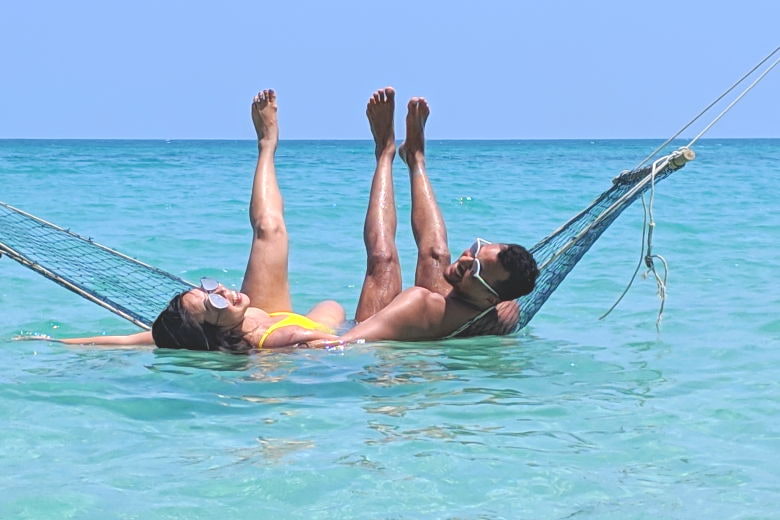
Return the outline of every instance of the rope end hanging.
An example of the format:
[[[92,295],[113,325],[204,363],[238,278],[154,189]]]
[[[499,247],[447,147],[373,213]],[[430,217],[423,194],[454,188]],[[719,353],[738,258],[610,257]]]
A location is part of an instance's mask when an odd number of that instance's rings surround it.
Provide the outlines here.
[[[644,193],[641,198],[643,207],[643,227],[642,246],[640,254],[640,259],[634,272],[626,287],[615,302],[599,319],[603,319],[611,313],[622,300],[632,285],[640,269],[643,261],[647,269],[643,275],[644,279],[652,274],[656,282],[659,296],[661,302],[655,328],[660,331],[660,323],[662,319],[666,296],[666,286],[668,271],[668,263],[662,256],[653,254],[653,237],[655,229],[655,224],[653,208],[655,195],[655,176],[670,163],[681,167],[690,160],[695,159],[695,153],[685,146],[669,155],[658,159],[653,163],[650,174],[649,203],[645,203]],[[664,271],[663,276],[659,275],[655,267],[655,258],[662,262]]]

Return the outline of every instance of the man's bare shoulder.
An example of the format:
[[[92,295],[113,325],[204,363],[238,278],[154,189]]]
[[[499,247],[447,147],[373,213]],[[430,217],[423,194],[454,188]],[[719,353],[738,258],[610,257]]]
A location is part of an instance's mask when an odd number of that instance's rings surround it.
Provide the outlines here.
[[[446,303],[446,299],[442,294],[435,292],[423,287],[413,286],[401,292],[397,299],[399,305],[419,307],[444,307]]]

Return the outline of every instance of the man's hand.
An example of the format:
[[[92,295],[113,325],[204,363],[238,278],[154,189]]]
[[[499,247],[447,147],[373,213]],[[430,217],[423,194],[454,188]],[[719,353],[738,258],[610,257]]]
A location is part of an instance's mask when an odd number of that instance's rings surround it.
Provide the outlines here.
[[[298,344],[297,346],[301,348],[329,349],[334,348],[339,348],[343,347],[346,343],[344,341],[331,339],[318,339]]]
[[[513,333],[519,321],[520,313],[520,308],[515,300],[500,302],[495,309],[488,313],[470,326],[457,337],[465,337],[487,335],[505,335]]]

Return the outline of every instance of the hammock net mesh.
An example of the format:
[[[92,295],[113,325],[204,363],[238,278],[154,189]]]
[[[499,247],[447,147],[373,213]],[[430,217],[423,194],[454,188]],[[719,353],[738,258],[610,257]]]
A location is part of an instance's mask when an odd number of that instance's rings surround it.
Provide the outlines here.
[[[67,288],[144,328],[148,328],[173,296],[194,286],[188,282],[166,272],[143,263],[79,235],[0,202],[0,252]],[[524,328],[544,303],[587,251],[619,214],[650,187],[651,166],[621,174],[613,181],[613,185],[582,211],[530,249],[541,269],[534,291],[518,300],[522,313],[515,331]],[[668,160],[654,173],[654,181],[658,182],[684,165],[685,161]]]
[[[540,271],[533,291],[517,300],[520,306],[520,320],[515,330],[523,329],[576,264],[620,213],[652,186],[652,182],[648,182],[651,176],[654,183],[662,180],[675,171],[683,167],[685,163],[676,164],[671,160],[666,165],[656,171],[653,176],[652,166],[625,172],[613,180],[613,185],[603,193],[586,208],[572,218],[557,230],[546,237],[529,250],[537,261]]]
[[[173,296],[192,287],[189,283],[164,271],[145,264],[83,237],[0,202],[0,252],[67,288],[94,302],[147,329]]]

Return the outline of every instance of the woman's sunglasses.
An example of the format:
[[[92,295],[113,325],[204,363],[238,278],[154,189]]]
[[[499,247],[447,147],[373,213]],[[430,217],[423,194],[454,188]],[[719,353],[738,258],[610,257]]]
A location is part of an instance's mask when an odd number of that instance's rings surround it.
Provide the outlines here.
[[[200,279],[200,289],[207,294],[207,298],[211,306],[218,310],[226,309],[229,305],[229,301],[221,295],[215,293],[219,286],[219,282],[211,278],[205,277]]]
[[[495,296],[500,298],[500,297],[496,290],[491,287],[480,275],[481,267],[481,263],[477,256],[483,245],[487,245],[493,243],[481,238],[476,238],[476,239],[469,249],[473,259],[473,262],[471,268],[471,273],[473,277],[483,284],[483,286],[491,292]]]

